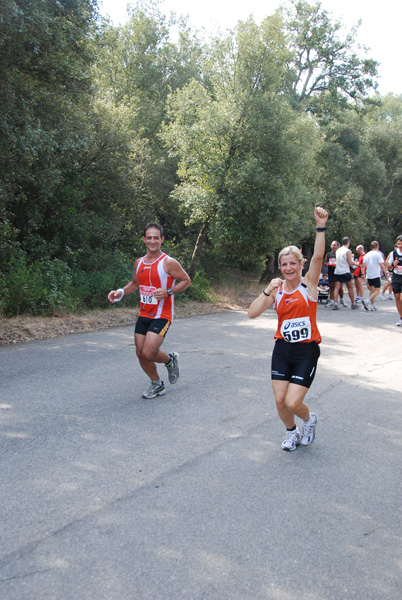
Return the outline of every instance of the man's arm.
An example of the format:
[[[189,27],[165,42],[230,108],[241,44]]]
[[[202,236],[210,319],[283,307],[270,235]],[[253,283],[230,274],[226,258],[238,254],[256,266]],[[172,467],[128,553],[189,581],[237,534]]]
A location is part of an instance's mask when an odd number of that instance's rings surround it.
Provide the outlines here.
[[[175,283],[171,290],[173,294],[179,293],[191,286],[191,280],[188,274],[184,270],[180,264],[176,259],[170,257],[165,260],[164,267],[166,273],[175,279]],[[166,289],[160,288],[154,291],[154,295],[158,300],[167,298],[169,295]]]
[[[383,272],[386,277],[390,276],[389,275],[388,268],[385,262],[381,262],[380,265]]]

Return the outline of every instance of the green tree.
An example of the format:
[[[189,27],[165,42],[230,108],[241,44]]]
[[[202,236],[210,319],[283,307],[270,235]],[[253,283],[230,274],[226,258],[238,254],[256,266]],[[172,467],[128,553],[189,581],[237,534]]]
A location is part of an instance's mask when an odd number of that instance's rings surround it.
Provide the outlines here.
[[[204,67],[204,83],[194,81],[170,97],[168,119],[163,132],[163,137],[171,152],[179,157],[179,174],[181,182],[174,193],[188,213],[188,223],[199,223],[199,234],[194,250],[189,274],[194,277],[207,233],[211,233],[215,247],[227,255],[249,264],[251,255],[254,264],[258,264],[262,257],[285,239],[303,222],[300,205],[314,203],[309,182],[315,181],[314,157],[320,142],[320,134],[312,119],[292,111],[281,92],[288,56],[281,17],[274,15],[258,26],[251,19],[238,25],[235,32],[224,39],[214,40],[209,51],[209,57]]]
[[[115,27],[104,24],[95,72],[99,96],[110,100],[114,105],[125,107],[128,111],[130,128],[134,137],[141,141],[145,159],[141,161],[142,185],[142,196],[148,200],[148,220],[157,219],[163,224],[168,238],[182,239],[184,230],[183,219],[177,209],[177,202],[168,196],[177,182],[177,162],[175,158],[169,157],[159,137],[161,124],[166,115],[166,101],[169,93],[200,77],[201,44],[184,19],[173,16],[167,17],[161,13],[157,3],[138,2],[135,6],[131,6],[129,21],[124,27]],[[133,203],[132,214],[137,212]]]
[[[366,49],[356,45],[356,34],[361,22],[355,25],[346,35],[341,22],[334,20],[329,12],[321,8],[321,2],[311,4],[305,0],[295,0],[284,10],[286,30],[289,36],[289,43],[293,54],[288,63],[288,73],[286,89],[295,107],[310,111],[322,116],[333,113],[334,107],[345,108],[349,102],[358,103],[365,99],[377,86],[376,80],[378,63],[370,58],[362,58],[360,54],[367,53]]]
[[[4,217],[9,218],[20,233],[20,241],[27,245],[31,239],[30,249],[38,248],[37,231],[49,217],[53,209],[57,190],[62,183],[64,171],[74,165],[74,157],[82,139],[76,116],[77,109],[82,112],[83,99],[89,95],[91,81],[89,68],[93,59],[93,40],[97,2],[93,0],[45,0],[38,2],[31,0],[5,0],[2,7],[2,17],[0,21],[0,76],[2,83],[0,94],[0,109],[2,116],[0,127],[0,206]]]
[[[383,100],[380,106],[376,107],[368,116],[366,130],[367,141],[373,151],[384,166],[385,174],[385,179],[383,188],[377,197],[377,202],[380,208],[376,225],[379,239],[383,240],[390,248],[393,246],[396,236],[401,234],[402,230],[402,96],[389,94]]]

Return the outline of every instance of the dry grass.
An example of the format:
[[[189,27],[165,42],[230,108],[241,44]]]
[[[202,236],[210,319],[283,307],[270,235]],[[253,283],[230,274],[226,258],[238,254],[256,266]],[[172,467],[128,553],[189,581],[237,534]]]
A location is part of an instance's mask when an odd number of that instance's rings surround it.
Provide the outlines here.
[[[110,306],[102,310],[97,310],[82,314],[63,314],[46,317],[21,316],[7,319],[0,317],[0,345],[4,345],[58,337],[77,333],[103,330],[112,327],[134,324],[138,313],[138,309],[126,309],[122,306]],[[184,318],[228,310],[242,310],[247,309],[252,300],[260,293],[261,287],[257,279],[238,271],[232,271],[218,284],[213,286],[212,290],[217,300],[213,303],[203,303],[192,301],[177,303],[176,308],[176,318]]]

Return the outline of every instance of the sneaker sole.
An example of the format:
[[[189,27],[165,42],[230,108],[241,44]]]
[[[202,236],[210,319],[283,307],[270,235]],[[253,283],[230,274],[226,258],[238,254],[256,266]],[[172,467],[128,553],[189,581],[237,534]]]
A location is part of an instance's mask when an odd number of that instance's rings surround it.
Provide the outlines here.
[[[290,452],[292,452],[296,450],[298,443],[295,447],[291,448],[282,447],[282,450]]]
[[[142,398],[149,399],[155,398],[155,397],[163,395],[166,393],[166,389],[163,390],[152,395],[148,395],[148,396],[143,394],[142,397]]]

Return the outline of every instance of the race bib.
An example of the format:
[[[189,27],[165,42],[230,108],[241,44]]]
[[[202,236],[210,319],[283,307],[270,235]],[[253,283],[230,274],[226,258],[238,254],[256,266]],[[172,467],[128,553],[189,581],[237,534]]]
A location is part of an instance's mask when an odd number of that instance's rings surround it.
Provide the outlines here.
[[[153,293],[156,289],[155,287],[149,286],[140,286],[140,301],[141,303],[154,305],[158,304],[158,301],[153,294]]]
[[[281,329],[281,333],[284,339],[288,342],[294,343],[311,339],[311,323],[309,317],[304,317],[300,318],[292,319],[285,320],[282,324]]]
[[[398,275],[402,275],[402,266],[400,265],[396,265],[398,266],[394,267],[394,273]]]
[[[328,262],[329,262],[329,265],[334,266],[336,266],[336,258],[330,258]]]

